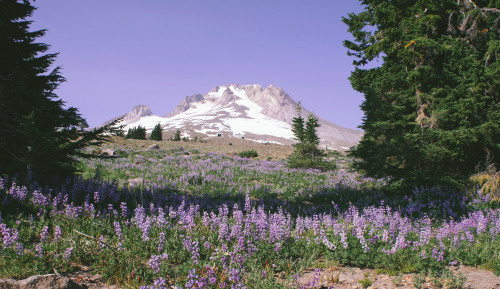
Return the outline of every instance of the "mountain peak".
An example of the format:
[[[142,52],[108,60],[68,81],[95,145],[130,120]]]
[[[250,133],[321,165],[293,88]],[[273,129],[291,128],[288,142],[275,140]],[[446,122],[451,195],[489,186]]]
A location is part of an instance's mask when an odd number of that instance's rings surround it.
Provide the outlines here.
[[[123,118],[122,123],[128,128],[140,125],[145,127],[149,132],[159,122],[167,132],[179,129],[187,135],[193,136],[215,136],[220,135],[238,137],[245,136],[245,139],[261,142],[274,142],[284,144],[292,144],[294,138],[291,129],[292,119],[296,114],[296,102],[281,88],[271,84],[265,88],[258,84],[243,85],[237,84],[228,84],[221,86],[217,86],[205,94],[194,94],[190,96],[186,96],[182,102],[178,104],[174,111],[162,117],[153,115],[149,107],[145,105],[136,106]],[[362,136],[361,131],[343,128],[320,118],[321,126],[317,132],[323,144],[331,148],[344,149],[357,144]],[[303,108],[302,113],[306,117],[310,112]]]
[[[123,120],[124,121],[129,122],[129,123],[138,121],[140,118],[153,115],[148,105],[137,105],[127,114],[125,116]]]

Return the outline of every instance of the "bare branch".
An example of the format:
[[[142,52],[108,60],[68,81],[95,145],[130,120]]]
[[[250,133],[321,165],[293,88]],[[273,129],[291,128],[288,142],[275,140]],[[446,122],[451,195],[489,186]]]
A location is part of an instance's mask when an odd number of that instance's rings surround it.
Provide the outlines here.
[[[88,235],[80,232],[74,229],[73,230],[73,231],[81,235],[94,240],[106,246],[111,249],[111,250],[116,257],[117,254],[115,248],[114,248],[110,245],[98,239]]]
[[[420,14],[415,15],[416,18],[418,18],[424,15],[428,10],[428,8],[424,8],[426,9]]]

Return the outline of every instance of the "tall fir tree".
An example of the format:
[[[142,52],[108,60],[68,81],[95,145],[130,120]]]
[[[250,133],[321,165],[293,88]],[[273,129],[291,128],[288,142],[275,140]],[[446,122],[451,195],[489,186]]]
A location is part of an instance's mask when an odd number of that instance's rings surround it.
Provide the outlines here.
[[[176,130],[174,134],[174,138],[173,136],[172,141],[180,141],[181,139],[181,132],[180,130]]]
[[[163,131],[161,126],[159,122],[156,126],[155,124],[154,130],[153,128],[150,138],[150,140],[162,141],[162,131]]]
[[[317,130],[320,126],[318,118],[312,113],[308,116],[308,118],[305,125],[304,134],[304,142],[308,144],[316,145],[316,146],[320,144],[320,139],[317,134]]]
[[[146,128],[139,125],[139,126],[131,128],[130,127],[125,138],[128,139],[134,139],[145,140],[146,138]]]
[[[443,0],[405,1],[363,0],[364,10],[358,14],[352,13],[343,19],[354,39],[343,41],[348,53],[358,59],[353,62],[357,67],[350,77],[352,87],[366,96],[361,108],[364,112],[362,128],[366,133],[352,155],[360,160],[354,165],[373,177],[387,177],[409,189],[416,184],[431,184],[459,185],[473,173],[477,165],[485,160],[488,152],[494,156],[493,163],[500,164],[500,104],[498,51],[500,47],[499,33],[500,1]],[[384,60],[381,66],[369,69],[359,68],[380,56]]]
[[[29,168],[37,176],[68,174],[74,171],[75,156],[84,155],[81,150],[89,144],[97,144],[104,140],[103,132],[113,124],[97,130],[86,131],[82,128],[85,122],[74,108],[63,108],[64,104],[53,91],[65,80],[61,75],[59,67],[52,69],[56,54],[44,54],[48,49],[49,45],[36,42],[37,38],[42,37],[46,30],[30,31],[31,21],[27,20],[33,13],[35,9],[29,1],[1,0],[0,5],[0,174],[21,174]]]
[[[288,157],[288,166],[292,168],[312,168],[324,170],[331,170],[335,168],[335,164],[324,162],[322,158],[324,154],[318,147],[320,140],[317,134],[317,129],[320,125],[317,117],[311,113],[304,124],[300,103],[297,104],[297,116],[292,119],[292,131],[297,141],[294,145],[294,152]]]
[[[294,133],[295,139],[299,142],[297,143],[302,143],[305,141],[304,124],[304,119],[302,116],[301,108],[301,104],[299,101],[296,106],[297,116],[292,118],[292,132]]]

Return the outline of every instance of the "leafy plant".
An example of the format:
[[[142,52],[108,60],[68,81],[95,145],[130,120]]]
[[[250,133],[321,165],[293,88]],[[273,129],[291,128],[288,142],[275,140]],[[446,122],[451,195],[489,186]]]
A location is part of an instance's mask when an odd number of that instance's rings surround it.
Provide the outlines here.
[[[359,281],[360,282],[362,287],[365,288],[367,288],[373,284],[373,280],[369,279],[371,278],[366,277],[365,278]]]
[[[245,150],[243,151],[238,154],[240,156],[238,157],[242,157],[249,158],[258,157],[258,154],[256,150]]]

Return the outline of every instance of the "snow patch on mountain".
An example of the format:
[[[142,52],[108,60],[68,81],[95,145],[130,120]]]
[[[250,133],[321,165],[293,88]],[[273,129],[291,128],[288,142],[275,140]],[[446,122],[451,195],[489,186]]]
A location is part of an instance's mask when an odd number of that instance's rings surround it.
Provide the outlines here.
[[[294,136],[291,129],[292,118],[296,116],[296,102],[280,88],[271,85],[265,88],[259,85],[244,85],[231,84],[223,86],[217,86],[205,95],[197,94],[187,97],[170,113],[162,117],[154,115],[148,107],[143,105],[135,107],[131,112],[125,115],[121,123],[125,126],[125,130],[140,125],[151,131],[159,122],[166,131],[181,130],[186,136],[203,135],[210,137],[221,135],[240,138],[245,135],[247,140],[285,144],[293,143]],[[361,131],[344,128],[319,118],[321,126],[318,130],[318,134],[323,144],[332,148],[343,149],[357,144],[362,136]],[[306,117],[311,113],[303,108],[303,116]]]

